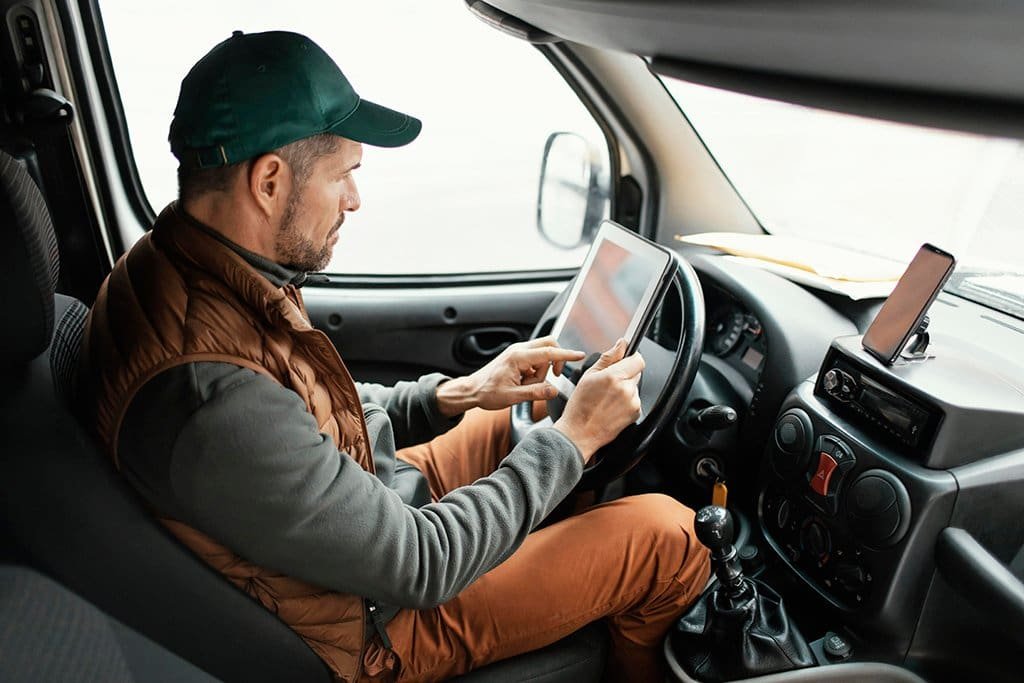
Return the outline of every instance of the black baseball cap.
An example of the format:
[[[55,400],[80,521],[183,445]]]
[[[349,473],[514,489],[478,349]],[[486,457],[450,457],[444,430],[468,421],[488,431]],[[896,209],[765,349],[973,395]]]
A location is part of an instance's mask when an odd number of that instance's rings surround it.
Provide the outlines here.
[[[236,30],[231,37],[214,47],[188,73],[182,83],[169,134],[171,150],[182,164],[204,169],[231,164],[263,154],[300,139],[327,132],[371,145],[385,147],[403,146],[416,138],[422,127],[418,119],[360,98],[335,62],[310,38],[296,33],[280,31],[246,34]]]

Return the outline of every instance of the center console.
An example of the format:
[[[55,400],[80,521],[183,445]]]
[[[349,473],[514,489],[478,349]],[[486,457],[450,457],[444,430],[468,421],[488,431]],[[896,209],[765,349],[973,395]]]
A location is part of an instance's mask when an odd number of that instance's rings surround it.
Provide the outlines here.
[[[884,635],[895,652],[909,644],[933,567],[931,550],[935,536],[948,521],[957,486],[951,474],[928,466],[946,413],[943,403],[861,350],[859,336],[834,341],[815,380],[803,383],[785,400],[768,445],[759,478],[758,521],[766,542],[798,580],[814,592],[852,628]]]
[[[799,615],[792,619],[808,637],[818,666],[773,675],[772,680],[839,680],[841,666],[819,652],[833,634],[854,644],[852,662],[900,663],[908,652],[935,569],[934,556],[936,540],[949,523],[958,489],[951,468],[1023,445],[1005,439],[1024,441],[1022,411],[1006,408],[1022,404],[996,372],[987,372],[966,347],[939,342],[935,356],[886,366],[863,351],[859,335],[834,340],[816,376],[796,387],[783,402],[761,461],[756,490],[757,524],[778,584],[787,584],[789,610],[796,604],[826,631],[804,626]],[[680,657],[666,650],[678,681],[700,680],[683,672]]]
[[[933,568],[933,549],[936,536],[948,522],[956,491],[956,481],[947,469],[1005,450],[1001,435],[1020,433],[1010,425],[1023,416],[1006,413],[1008,387],[994,374],[983,372],[976,358],[950,344],[930,359],[885,366],[862,350],[860,336],[834,340],[816,377],[798,386],[784,402],[766,450],[759,479],[758,520],[766,542],[795,576],[841,615],[849,626],[885,636],[896,652],[910,640]]]

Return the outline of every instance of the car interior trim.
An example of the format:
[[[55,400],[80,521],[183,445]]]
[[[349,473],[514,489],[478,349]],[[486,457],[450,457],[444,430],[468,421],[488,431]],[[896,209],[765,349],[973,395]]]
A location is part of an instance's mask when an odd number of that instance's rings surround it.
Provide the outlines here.
[[[896,122],[998,136],[1019,136],[1024,130],[1024,104],[985,98],[969,98],[959,94],[936,93],[864,84],[838,83],[833,81],[688,61],[655,57],[650,64],[656,73],[698,84],[764,98],[860,116],[887,119]]]
[[[481,0],[466,0],[466,4],[472,14],[491,27],[503,33],[528,42],[536,44],[559,42],[559,38],[506,13]]]
[[[991,618],[1014,628],[1009,629],[1016,634],[1018,642],[1024,644],[1024,634],[1019,627],[1024,624],[1024,583],[982,545],[968,532],[963,529],[948,527],[940,533],[936,547],[936,558],[938,569],[951,584],[959,586],[959,590],[979,609],[990,614]]]
[[[637,3],[626,0],[490,0],[492,5],[559,37],[660,60],[670,60],[743,73],[749,79],[799,78],[811,88],[832,94],[821,96],[820,107],[835,96],[846,98],[831,86],[852,90],[870,88],[871,115],[882,118],[892,116],[886,100],[895,95],[904,111],[913,113],[919,123],[985,132],[994,128],[1020,135],[1024,89],[1017,66],[1024,61],[1024,44],[1019,40],[1020,4],[989,0],[963,3],[952,0],[915,4],[832,0],[828,2],[718,3],[707,1],[672,3]],[[802,56],[814,51],[820,57],[809,61]]]

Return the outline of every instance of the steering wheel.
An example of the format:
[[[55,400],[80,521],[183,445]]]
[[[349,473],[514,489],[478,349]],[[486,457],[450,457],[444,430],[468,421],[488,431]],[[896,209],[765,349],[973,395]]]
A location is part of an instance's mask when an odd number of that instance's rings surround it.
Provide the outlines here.
[[[681,313],[678,345],[674,352],[645,337],[641,342],[639,350],[646,363],[640,388],[643,416],[639,422],[628,426],[610,443],[599,449],[585,468],[578,489],[585,490],[596,488],[623,475],[640,461],[653,441],[677,416],[697,374],[704,340],[705,326],[705,309],[702,289],[694,269],[683,257],[675,253],[676,267],[673,284],[679,296]],[[530,403],[515,404],[511,411],[511,446],[515,446],[533,429],[562,414],[567,401],[560,396],[548,402],[549,418],[536,422],[532,419]],[[548,334],[564,306],[571,284],[550,303],[531,335],[531,339]]]

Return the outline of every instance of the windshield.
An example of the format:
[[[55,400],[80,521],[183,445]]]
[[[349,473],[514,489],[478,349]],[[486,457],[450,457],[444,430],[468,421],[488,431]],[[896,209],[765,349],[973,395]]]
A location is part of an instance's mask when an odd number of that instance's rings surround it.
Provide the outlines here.
[[[813,109],[666,79],[666,86],[767,233],[803,238],[908,264],[922,242],[930,242],[956,255],[959,266],[945,289],[1024,319],[1024,146],[1021,141],[917,127]]]

